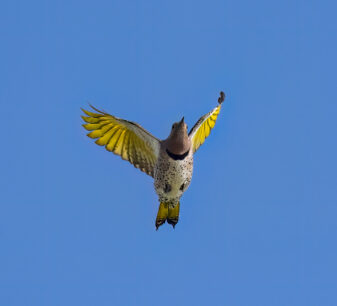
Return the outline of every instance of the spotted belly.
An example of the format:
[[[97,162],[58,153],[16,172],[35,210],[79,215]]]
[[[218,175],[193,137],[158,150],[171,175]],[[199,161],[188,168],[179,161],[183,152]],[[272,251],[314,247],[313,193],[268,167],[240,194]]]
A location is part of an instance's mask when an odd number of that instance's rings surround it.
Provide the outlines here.
[[[154,183],[155,189],[161,203],[165,203],[170,204],[174,206],[178,203],[182,194],[186,191],[190,184],[192,176],[193,168],[193,154],[191,153],[182,160],[175,160],[169,157],[165,152],[161,152],[154,172]]]

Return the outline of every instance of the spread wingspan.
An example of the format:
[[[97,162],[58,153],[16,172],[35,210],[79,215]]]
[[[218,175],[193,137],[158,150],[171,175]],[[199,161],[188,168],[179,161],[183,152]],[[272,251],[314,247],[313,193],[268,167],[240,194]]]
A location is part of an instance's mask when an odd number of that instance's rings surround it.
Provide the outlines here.
[[[123,159],[128,161],[142,171],[153,177],[154,173],[154,167],[158,157],[160,145],[160,140],[155,137],[139,125],[133,122],[118,118],[95,108],[91,106],[96,112],[92,112],[82,109],[82,111],[88,116],[81,116],[86,123],[87,124],[83,124],[84,128],[91,132],[87,134],[90,138],[97,139],[96,144],[103,146],[108,150],[119,156]]]
[[[195,153],[198,149],[204,142],[207,137],[209,136],[211,131],[215,125],[218,116],[220,112],[222,102],[224,101],[225,97],[224,93],[220,91],[220,98],[218,99],[219,105],[216,107],[210,112],[200,118],[190,131],[189,134],[192,144],[193,153]]]

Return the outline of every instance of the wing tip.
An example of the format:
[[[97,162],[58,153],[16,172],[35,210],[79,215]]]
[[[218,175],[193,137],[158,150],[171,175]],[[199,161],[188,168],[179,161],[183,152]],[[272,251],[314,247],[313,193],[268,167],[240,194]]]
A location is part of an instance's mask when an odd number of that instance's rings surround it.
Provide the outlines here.
[[[89,116],[91,115],[89,115],[87,110],[81,107],[80,108],[85,115]],[[84,117],[82,116],[81,116],[82,118]]]
[[[94,110],[101,114],[105,115],[108,114],[104,111],[102,111],[98,109],[91,104],[89,102],[89,106]]]
[[[218,103],[221,105],[224,101],[226,97],[225,93],[222,91],[220,91],[220,97],[218,99]]]
[[[82,124],[82,125],[87,131],[91,131],[88,126],[88,123],[84,123],[86,124]]]

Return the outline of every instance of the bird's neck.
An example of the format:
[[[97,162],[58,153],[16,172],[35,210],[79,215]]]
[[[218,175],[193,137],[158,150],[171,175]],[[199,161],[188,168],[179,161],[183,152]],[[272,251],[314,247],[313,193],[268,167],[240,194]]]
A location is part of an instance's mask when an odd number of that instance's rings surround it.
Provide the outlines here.
[[[166,149],[171,153],[175,155],[182,155],[187,154],[190,148],[190,140],[187,134],[185,133],[181,133],[174,135],[166,140]]]

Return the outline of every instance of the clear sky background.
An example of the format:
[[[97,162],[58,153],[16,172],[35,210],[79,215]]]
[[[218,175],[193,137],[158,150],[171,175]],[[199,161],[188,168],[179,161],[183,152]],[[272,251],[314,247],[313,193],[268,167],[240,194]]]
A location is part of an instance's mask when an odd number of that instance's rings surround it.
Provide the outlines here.
[[[0,96],[2,137],[0,173],[0,305],[82,305],[258,305],[291,305],[320,306],[337,305],[337,144],[336,102],[337,6],[331,1],[184,1],[5,1],[0,3]],[[191,186],[181,200],[181,218],[175,230],[165,225],[156,232],[154,224],[158,203],[151,178],[95,144],[88,138],[82,126],[80,107],[86,107],[88,102],[117,116],[138,122],[159,138],[166,138],[173,122],[184,116],[190,128],[200,116],[216,106],[219,90],[225,90],[227,97],[214,130],[195,156],[195,171]]]

